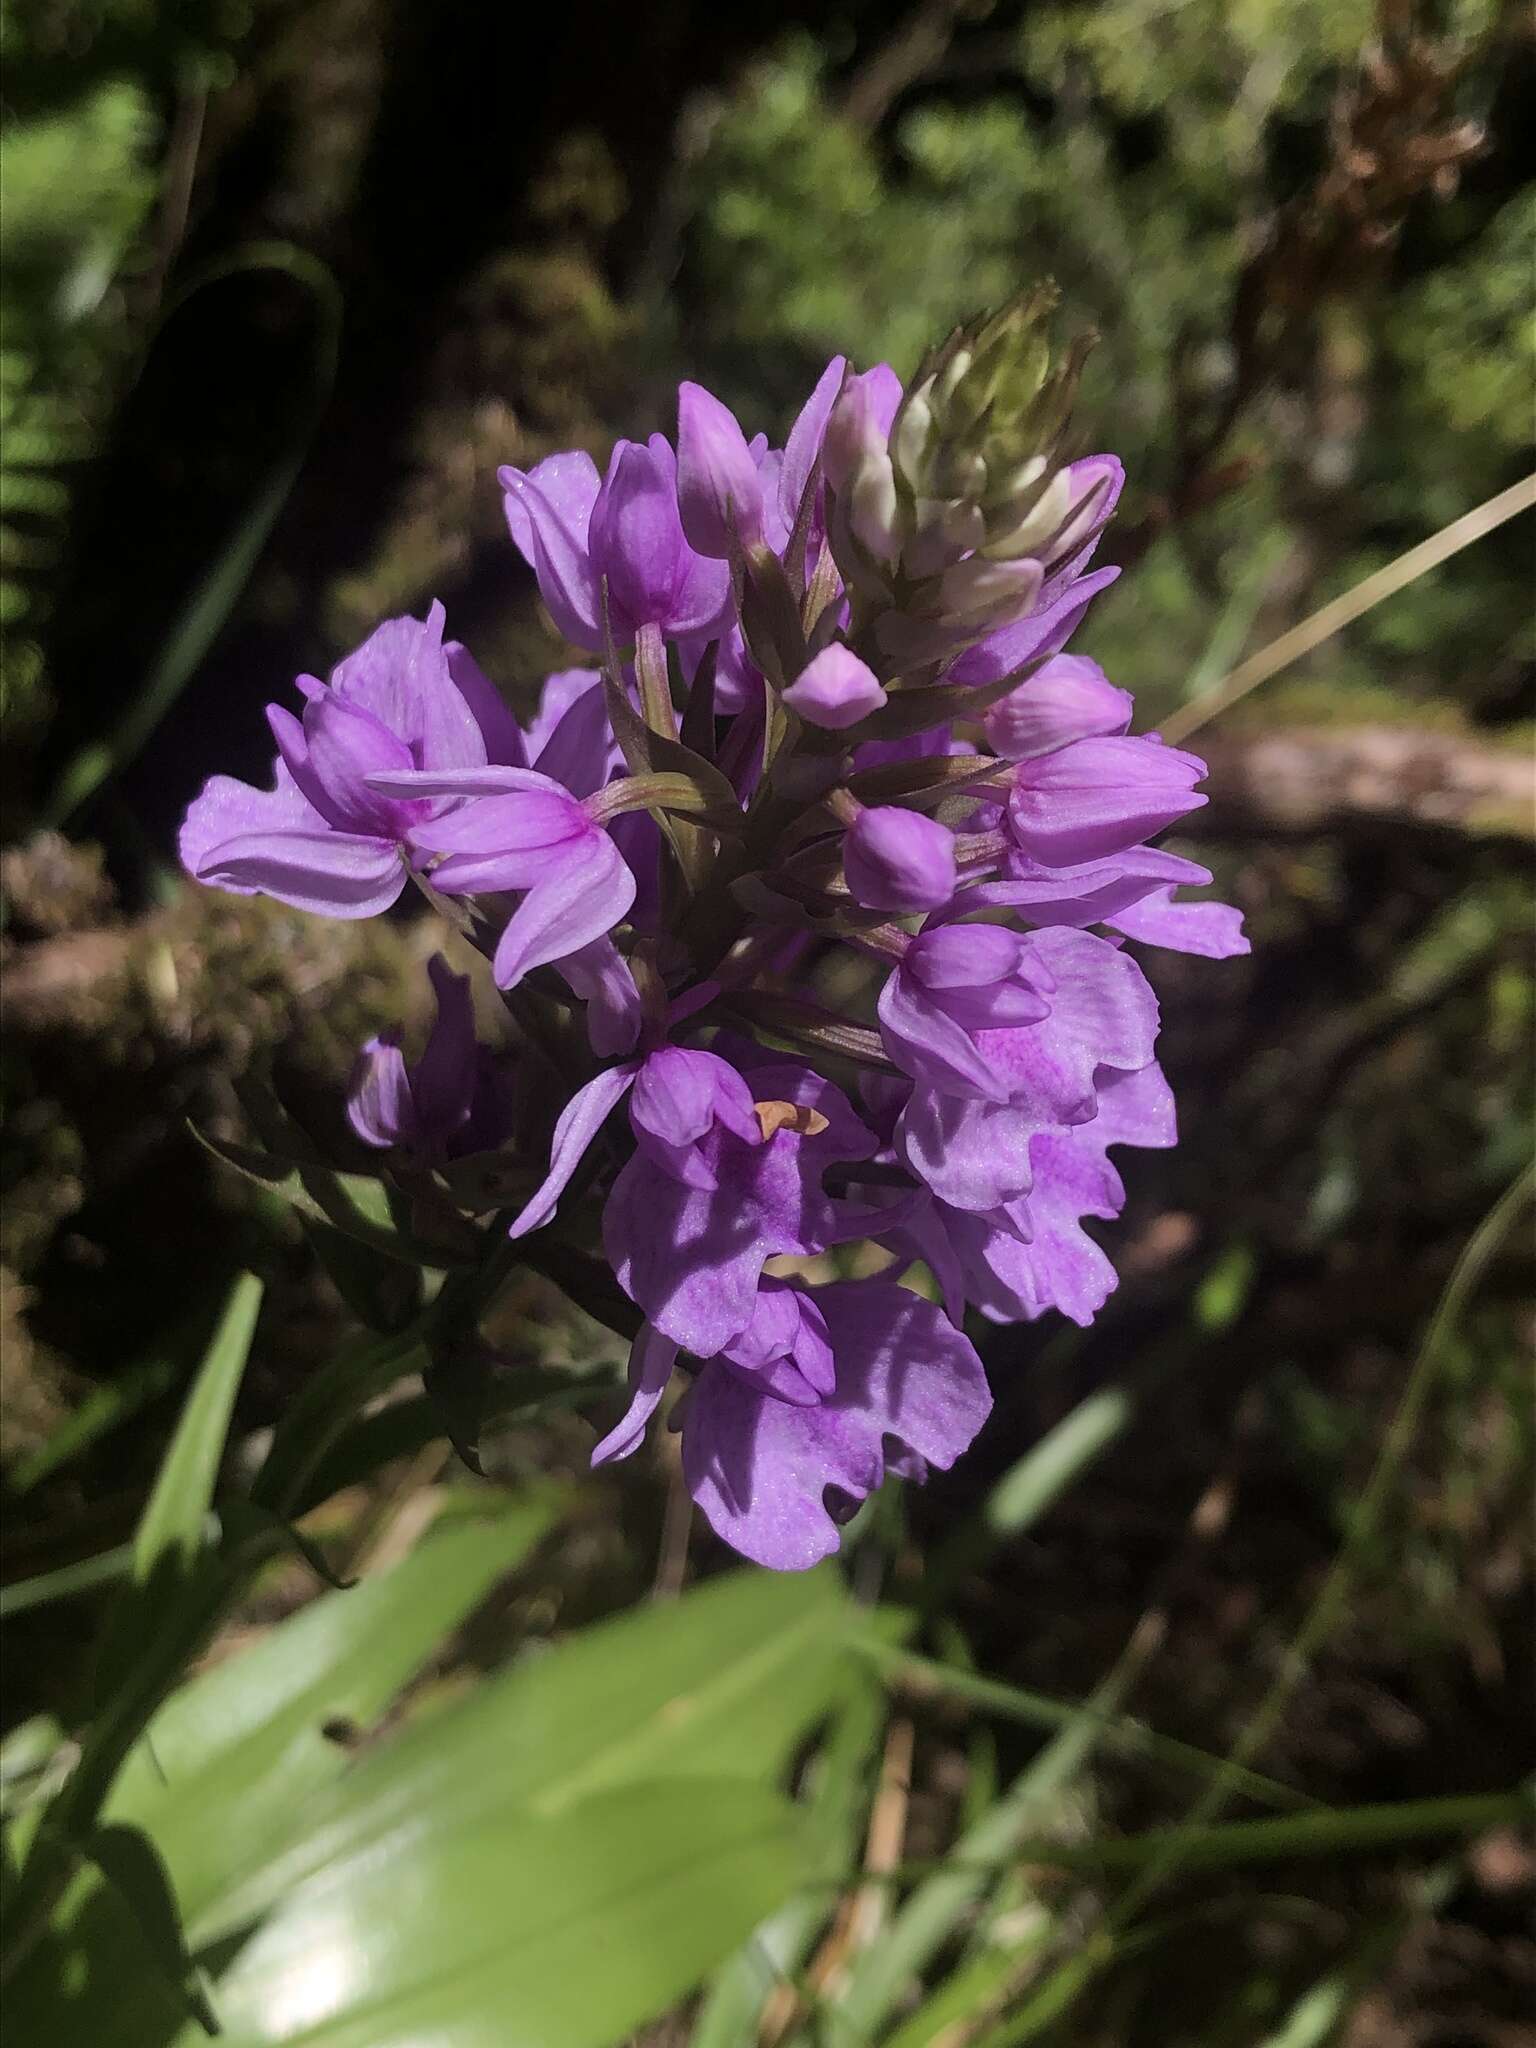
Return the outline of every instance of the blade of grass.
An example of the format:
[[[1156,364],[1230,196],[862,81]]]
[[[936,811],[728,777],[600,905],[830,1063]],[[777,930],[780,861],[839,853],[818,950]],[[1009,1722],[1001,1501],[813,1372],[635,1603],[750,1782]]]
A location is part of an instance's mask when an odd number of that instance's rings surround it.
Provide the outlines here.
[[[952,1665],[875,1642],[858,1646],[862,1654],[872,1657],[887,1679],[914,1700],[948,1698],[974,1705],[989,1714],[1027,1726],[1051,1729],[1068,1727],[1086,1710],[1082,1703],[1066,1701],[973,1674]],[[1104,1749],[1127,1758],[1153,1760],[1204,1779],[1228,1767],[1224,1758],[1159,1733],[1129,1715],[1100,1718]],[[1286,1810],[1319,1804],[1304,1793],[1258,1773],[1243,1770],[1233,1787],[1261,1804]]]
[[[1207,692],[1172,714],[1162,725],[1162,736],[1169,744],[1182,744],[1187,737],[1286,667],[1325,643],[1329,638],[1417,579],[1504,523],[1536,505],[1536,476],[1535,472],[1469,512],[1387,564],[1252,655]]]
[[[1503,1193],[1468,1240],[1431,1315],[1422,1344],[1343,1543],[1323,1585],[1303,1619],[1275,1679],[1225,1765],[1188,1812],[1182,1826],[1164,1833],[1160,1852],[1142,1868],[1094,1939],[1050,1976],[1027,2006],[1011,2018],[1007,2034],[985,2048],[1012,2048],[1040,2038],[1115,1955],[1117,1944],[1136,1912],[1183,1867],[1185,1845],[1199,1842],[1234,1785],[1233,1775],[1267,1744],[1316,1654],[1342,1614],[1351,1580],[1374,1534],[1388,1490],[1402,1464],[1451,1337],[1490,1264],[1518,1216],[1536,1197],[1536,1168],[1528,1167]]]
[[[129,1577],[133,1569],[134,1547],[131,1542],[0,1588],[0,1621],[54,1601],[70,1598]]]

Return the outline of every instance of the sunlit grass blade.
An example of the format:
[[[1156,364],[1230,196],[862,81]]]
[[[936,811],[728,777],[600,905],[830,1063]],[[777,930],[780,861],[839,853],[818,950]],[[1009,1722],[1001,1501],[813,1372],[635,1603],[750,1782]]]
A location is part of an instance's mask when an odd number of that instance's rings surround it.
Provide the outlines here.
[[[888,1679],[915,1699],[948,1698],[967,1703],[1002,1719],[1037,1728],[1059,1729],[1072,1725],[1088,1708],[984,1677],[942,1662],[878,1644],[866,1648]],[[1105,1751],[1123,1758],[1157,1762],[1183,1774],[1205,1779],[1230,1767],[1224,1758],[1159,1733],[1130,1716],[1102,1716],[1102,1745]],[[1233,1788],[1263,1805],[1287,1809],[1316,1805],[1308,1795],[1255,1772],[1242,1771]]]

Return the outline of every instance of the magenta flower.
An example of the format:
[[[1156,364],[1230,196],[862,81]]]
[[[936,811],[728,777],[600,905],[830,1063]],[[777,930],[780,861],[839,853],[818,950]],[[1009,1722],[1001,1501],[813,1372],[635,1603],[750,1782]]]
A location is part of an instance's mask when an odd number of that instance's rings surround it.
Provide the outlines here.
[[[606,583],[613,636],[618,645],[631,644],[642,626],[653,625],[675,636],[713,634],[723,627],[730,598],[729,568],[696,552],[686,541],[678,511],[676,457],[664,437],[654,434],[646,445],[618,442],[601,481],[592,459],[581,452],[551,456],[527,473],[508,466],[500,471],[506,514],[514,541],[537,575],[540,593],[558,629],[575,644],[603,652],[603,592]]]
[[[1062,652],[1089,604],[1119,573],[1090,566],[1124,479],[1113,455],[1060,461],[1069,370],[1041,386],[1039,302],[970,325],[924,362],[907,390],[884,364],[861,374],[834,356],[778,449],[695,383],[680,387],[677,441],[618,442],[604,472],[577,450],[502,474],[509,526],[558,628],[605,665],[552,675],[525,730],[464,648],[443,642],[443,612],[388,622],[324,683],[301,678],[302,716],[273,707],[279,759],[268,791],[215,777],[188,812],[182,858],[198,879],[345,917],[385,910],[413,875],[491,962],[524,1057],[513,1097],[475,1039],[467,982],[433,962],[438,1019],[414,1063],[386,1032],[359,1055],[347,1114],[404,1193],[465,1152],[504,1143],[518,1163],[549,1145],[546,1178],[509,1226],[514,1240],[549,1231],[534,1263],[579,1273],[595,1242],[639,1317],[626,1413],[593,1450],[596,1465],[634,1452],[676,1372],[691,1382],[674,1408],[692,1498],[725,1541],[772,1568],[802,1569],[836,1549],[838,1524],[890,1473],[916,1480],[963,1452],[989,1412],[986,1381],[961,1319],[1093,1318],[1114,1284],[1113,1260],[1088,1226],[1117,1217],[1125,1199],[1112,1148],[1173,1143],[1173,1102],[1155,1058],[1159,1010],[1132,950],[1144,942],[1220,959],[1247,950],[1236,910],[1204,899],[1208,870],[1147,840],[1203,803],[1198,759],[1131,729],[1132,701],[1092,661]],[[937,1276],[942,1307],[883,1277],[809,1286],[804,1263],[858,1240]],[[862,1080],[857,1114],[835,1081],[853,1062]],[[633,1327],[595,1276],[588,1303]],[[977,684],[1004,694],[949,723]],[[488,1231],[465,1190],[464,1229]]]
[[[401,800],[466,799],[457,810],[425,819],[415,830],[416,843],[423,851],[443,856],[431,872],[432,886],[448,896],[523,892],[523,900],[507,922],[492,958],[498,987],[513,988],[537,966],[572,955],[605,936],[626,916],[636,896],[636,879],[599,819],[597,798],[577,798],[550,777],[535,770],[489,767],[446,774],[425,770],[372,776],[369,787]]]
[[[489,724],[494,743],[511,744],[517,730],[477,669],[443,645],[444,610],[434,603],[425,622],[406,617],[389,620],[332,671],[328,683],[301,676],[302,718],[275,704],[267,712],[279,750],[273,789],[264,791],[221,775],[211,779],[189,810],[178,841],[182,864],[195,879],[240,894],[264,894],[301,909],[341,918],[369,917],[391,907],[406,884],[419,830],[446,808],[443,800],[417,793],[398,799],[375,789],[371,777],[414,771],[448,772],[482,767],[492,755],[472,701]],[[470,695],[458,686],[470,669]]]
[[[760,1367],[743,1368],[734,1356],[716,1356],[706,1363],[687,1398],[683,1427],[684,1473],[691,1493],[715,1531],[743,1555],[775,1570],[805,1569],[837,1551],[840,1525],[827,1505],[831,1494],[843,1518],[880,1485],[889,1469],[920,1480],[931,1465],[946,1469],[971,1445],[990,1409],[990,1396],[976,1351],[956,1326],[935,1306],[899,1286],[879,1279],[827,1285],[805,1297],[826,1333],[835,1368],[835,1387],[813,1403],[786,1399],[769,1385]]]

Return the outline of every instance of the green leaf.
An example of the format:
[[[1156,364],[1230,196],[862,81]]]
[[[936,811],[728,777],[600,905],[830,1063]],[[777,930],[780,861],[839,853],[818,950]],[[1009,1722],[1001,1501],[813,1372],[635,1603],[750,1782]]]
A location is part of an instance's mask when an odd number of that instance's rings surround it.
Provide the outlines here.
[[[169,1560],[178,1576],[188,1571],[208,1539],[208,1519],[235,1397],[245,1366],[262,1296],[261,1282],[245,1273],[235,1281],[135,1534],[133,1550],[134,1578],[143,1587]]]
[[[221,1162],[292,1207],[307,1221],[324,1225],[395,1260],[438,1268],[472,1263],[480,1244],[479,1236],[466,1226],[462,1240],[450,1245],[426,1242],[395,1224],[388,1188],[375,1177],[339,1172],[324,1165],[216,1138],[189,1125],[198,1141]]]
[[[344,1771],[353,1733],[366,1732],[439,1641],[476,1605],[496,1578],[522,1560],[550,1523],[548,1502],[520,1500],[481,1515],[448,1518],[401,1564],[347,1591],[325,1595],[276,1628],[249,1651],[218,1664],[166,1701],[126,1760],[108,1799],[105,1818],[146,1828],[162,1852],[184,1916],[195,1924],[253,1867],[304,1823],[310,1798]]]
[[[622,1786],[551,1816],[537,1818],[483,1797],[466,1820],[414,1802],[380,1854],[364,1850],[305,1884],[242,1949],[215,1994],[226,2048],[300,2041],[313,2048],[540,2048],[604,2048],[682,1996],[751,1926],[808,1873],[809,1847],[802,1821],[779,1795],[737,1777]],[[200,2036],[188,2027],[176,2048],[193,2048]]]
[[[614,1787],[648,1777],[726,1774],[764,1779],[776,1775],[810,1726],[825,1713],[847,1670],[843,1659],[861,1623],[833,1573],[786,1576],[746,1572],[731,1574],[666,1605],[629,1613],[586,1632],[547,1655],[526,1658],[356,1763],[350,1773],[310,1798],[296,1826],[194,1930],[199,1940],[231,1931],[325,1868],[388,1842],[411,1815],[431,1811],[448,1827],[471,1828],[487,1805],[523,1807],[549,1817]]]

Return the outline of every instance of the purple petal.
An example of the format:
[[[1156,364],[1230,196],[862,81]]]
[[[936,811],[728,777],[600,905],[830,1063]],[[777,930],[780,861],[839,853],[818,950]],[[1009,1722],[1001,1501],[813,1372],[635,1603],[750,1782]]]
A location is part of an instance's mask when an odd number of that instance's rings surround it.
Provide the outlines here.
[[[508,703],[461,642],[448,643],[444,650],[452,682],[468,706],[483,739],[485,758],[489,763],[525,767],[529,765],[522,732]]]
[[[178,853],[184,869],[196,880],[208,882],[207,865],[211,852],[233,840],[293,831],[321,832],[327,823],[295,782],[285,763],[278,759],[274,789],[262,790],[227,776],[212,776],[189,807],[178,834]],[[254,885],[224,883],[235,893],[256,893]]]
[[[1064,588],[1055,576],[1045,586],[1036,608],[1024,619],[997,631],[964,652],[951,664],[944,678],[947,682],[973,685],[998,681],[1028,663],[1059,652],[1076,629],[1093,598],[1117,579],[1121,571],[1111,567],[1067,580]]]
[[[587,843],[574,848],[562,868],[532,888],[505,928],[494,955],[493,971],[498,987],[512,989],[535,967],[573,953],[612,930],[626,915],[635,898],[635,878],[606,834],[595,833]]]
[[[414,763],[410,747],[370,711],[330,690],[306,704],[303,719],[308,768],[326,801],[325,807],[340,829],[366,833],[388,832],[394,824],[388,807],[366,780],[370,775],[412,770]]]
[[[398,899],[408,875],[396,842],[325,830],[258,832],[232,839],[208,851],[198,879],[239,891],[263,893],[298,909],[343,919],[358,919],[382,913]]]
[[[1030,941],[1057,982],[1050,1015],[1043,1022],[1020,1029],[978,1032],[976,1043],[1002,1097],[1034,1110],[1044,1120],[1075,1125],[1095,1114],[1095,1071],[1100,1065],[1125,1070],[1143,1067],[1152,1061],[1158,1024],[1157,1000],[1133,960],[1106,941],[1068,927],[1053,927],[1033,934]]]
[[[1122,907],[1104,921],[1136,941],[1217,959],[1247,955],[1251,944],[1242,931],[1242,913],[1234,907],[1215,902],[1175,903],[1171,886],[1154,889],[1136,903]]]
[[[834,355],[792,426],[785,446],[778,484],[779,509],[786,529],[793,528],[811,471],[819,455],[828,417],[842,387],[847,368],[846,357]]]
[[[585,1017],[589,1044],[596,1058],[631,1052],[638,1039],[642,1017],[641,998],[628,962],[606,936],[552,963],[578,998],[587,1005]]]
[[[1028,1193],[1031,1185],[1030,1140],[1039,1127],[1038,1118],[1012,1104],[997,1104],[916,1089],[898,1122],[897,1141],[901,1157],[938,1199],[951,1206],[974,1211],[993,1210]]]
[[[529,748],[539,772],[564,786],[578,797],[587,797],[606,784],[622,759],[610,729],[601,676],[589,669],[559,672],[547,678],[538,716],[529,730]]]
[[[956,888],[954,837],[948,828],[924,814],[894,806],[880,806],[863,810],[845,835],[843,850],[844,875],[853,897],[864,907],[906,916],[947,905]]]
[[[876,1005],[887,1056],[918,1083],[938,1090],[994,1100],[1006,1099],[1010,1087],[977,1048],[970,1034],[941,1009],[935,1000],[899,968],[887,980]]]
[[[1008,805],[1009,831],[1026,853],[1049,865],[1066,865],[1112,854],[1139,842],[1207,801],[1192,788],[1206,770],[1197,758],[1142,736],[1082,739],[1054,753],[1019,763]]]
[[[717,1533],[750,1559],[776,1569],[803,1569],[836,1552],[839,1532],[824,1502],[829,1486],[858,1501],[877,1488],[884,1474],[886,1437],[930,1464],[946,1469],[974,1439],[991,1406],[985,1378],[973,1348],[932,1304],[885,1281],[834,1284],[815,1292],[832,1340],[837,1370],[837,1393],[816,1407],[798,1407],[755,1393],[743,1377],[718,1361],[705,1367],[693,1389],[684,1423],[684,1469],[690,1490]]]
[[[677,496],[683,532],[699,555],[728,561],[735,547],[748,548],[760,540],[762,533],[763,491],[757,468],[735,415],[706,389],[686,380],[678,387]]]
[[[593,1468],[629,1457],[640,1445],[647,1425],[661,1399],[672,1372],[679,1347],[646,1324],[632,1344],[628,1370],[631,1401],[619,1423],[592,1450],[590,1462]]]
[[[545,1180],[509,1227],[509,1236],[515,1240],[543,1226],[554,1214],[560,1197],[595,1137],[634,1079],[637,1063],[631,1062],[601,1071],[574,1094],[557,1121],[552,1141],[550,1168]]]
[[[442,604],[433,602],[425,622],[406,615],[385,621],[353,652],[336,665],[330,676],[330,695],[369,713],[406,745],[416,766],[447,768],[473,765],[486,759],[483,735],[464,696],[455,687],[443,639],[445,616]]]
[[[526,474],[510,467],[500,470],[506,514],[514,541],[535,570],[542,599],[558,630],[573,642],[601,652],[602,639],[597,579],[588,552],[588,530],[599,487],[595,464],[587,454],[577,451],[551,456]]]
[[[616,613],[615,637],[631,639],[635,627],[667,618],[685,544],[670,476],[648,447],[622,440],[616,444],[591,518],[590,545],[594,574],[606,577]]]
[[[445,1144],[469,1114],[476,1079],[477,1055],[473,1000],[469,975],[455,974],[440,953],[427,963],[436,1001],[436,1017],[421,1056],[412,1073],[412,1087],[424,1135]]]
[[[1015,760],[1050,752],[1082,738],[1122,734],[1128,729],[1134,706],[1130,693],[1112,686],[1098,665],[1084,657],[1059,654],[988,711],[983,722],[987,740],[999,755]]]
[[[843,731],[856,724],[887,701],[887,693],[871,669],[845,645],[836,641],[812,658],[800,675],[782,693],[784,702],[809,724],[825,729]]]
[[[364,1143],[379,1149],[418,1144],[421,1135],[420,1122],[403,1055],[396,1037],[388,1034],[369,1039],[356,1058],[348,1089],[345,1108],[352,1129]]]

